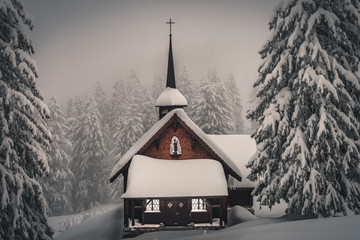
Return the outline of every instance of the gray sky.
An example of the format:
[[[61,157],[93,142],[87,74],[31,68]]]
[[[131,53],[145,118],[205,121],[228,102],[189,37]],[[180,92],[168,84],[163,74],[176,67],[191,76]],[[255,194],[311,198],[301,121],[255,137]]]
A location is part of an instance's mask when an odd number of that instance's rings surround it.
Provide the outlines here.
[[[269,35],[268,22],[274,7],[280,0],[182,0],[131,0],[126,1],[104,0],[24,0],[25,7],[34,16],[35,28],[30,34],[35,46],[35,57],[39,70],[38,83],[46,98],[54,95],[63,103],[67,98],[85,94],[92,90],[98,80],[108,91],[117,79],[126,79],[134,69],[141,81],[150,86],[155,74],[161,74],[166,79],[169,27],[165,22],[171,18],[175,23],[173,27],[173,47],[175,66],[175,72],[179,73],[183,66],[187,66],[192,79],[197,82],[209,69],[215,69],[223,79],[231,72],[239,84],[243,100],[247,100],[251,87],[257,76],[257,71],[260,61],[259,50]]]

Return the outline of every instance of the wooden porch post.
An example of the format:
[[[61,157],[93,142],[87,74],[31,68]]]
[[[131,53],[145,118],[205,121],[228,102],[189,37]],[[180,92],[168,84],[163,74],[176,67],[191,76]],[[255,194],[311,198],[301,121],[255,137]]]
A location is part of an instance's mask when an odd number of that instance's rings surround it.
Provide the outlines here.
[[[228,216],[227,211],[228,202],[226,197],[224,197],[223,199],[224,203],[223,201],[224,207],[223,205],[224,211],[225,215],[224,213],[224,218],[225,226],[227,225],[228,221],[227,214]]]
[[[213,210],[211,202],[210,201],[206,203],[209,205],[210,219],[210,224],[213,224]]]
[[[142,200],[142,225],[144,225],[144,213],[145,209],[146,199],[144,200]]]
[[[124,225],[126,228],[129,227],[129,218],[128,220],[129,216],[129,200],[125,199],[124,200]]]
[[[125,193],[127,189],[127,185],[128,171],[125,171],[123,174],[123,193]]]
[[[131,202],[131,216],[132,226],[136,225],[135,224],[135,220],[134,215],[135,215],[134,202],[136,200],[130,200]]]
[[[223,198],[220,198],[220,203],[219,212],[220,226],[223,226],[222,219],[223,221],[223,215],[222,217],[223,213]]]

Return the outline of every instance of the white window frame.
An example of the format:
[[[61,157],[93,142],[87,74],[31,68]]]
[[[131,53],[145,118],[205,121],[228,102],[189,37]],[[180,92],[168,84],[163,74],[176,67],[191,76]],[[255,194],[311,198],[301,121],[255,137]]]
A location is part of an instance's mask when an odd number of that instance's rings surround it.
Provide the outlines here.
[[[192,199],[192,208],[191,212],[207,212],[207,208],[206,199],[204,198],[194,198],[196,199]]]
[[[143,212],[150,213],[159,213],[160,211],[160,199],[146,199],[145,206],[145,211]]]

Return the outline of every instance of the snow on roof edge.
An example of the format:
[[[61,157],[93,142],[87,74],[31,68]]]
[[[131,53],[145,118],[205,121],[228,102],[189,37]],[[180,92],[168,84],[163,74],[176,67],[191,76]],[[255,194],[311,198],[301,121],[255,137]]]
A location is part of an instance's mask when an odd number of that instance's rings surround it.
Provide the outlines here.
[[[129,169],[126,192],[120,198],[132,199],[137,198],[158,198],[181,197],[210,197],[228,196],[227,183],[222,165],[219,161],[211,159],[192,159],[180,161],[167,160],[163,159],[158,159],[141,155],[135,155],[132,159]],[[183,180],[184,173],[186,173],[186,178]],[[202,172],[200,179],[199,172]],[[152,170],[148,171],[150,167]],[[162,180],[167,179],[167,181]]]
[[[119,174],[119,172],[131,159],[156,133],[158,131],[163,127],[165,123],[169,121],[175,114],[196,134],[207,144],[209,148],[213,150],[225,163],[229,167],[239,176],[242,177],[241,171],[239,169],[231,159],[225,152],[221,150],[219,146],[206,135],[189,117],[182,108],[176,108],[168,113],[161,119],[152,126],[121,158],[115,165],[112,169],[110,176],[110,181],[114,181]]]

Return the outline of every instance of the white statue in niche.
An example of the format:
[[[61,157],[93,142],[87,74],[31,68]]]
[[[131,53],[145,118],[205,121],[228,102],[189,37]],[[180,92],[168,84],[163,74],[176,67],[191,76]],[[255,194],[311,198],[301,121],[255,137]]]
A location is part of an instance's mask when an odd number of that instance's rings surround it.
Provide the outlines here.
[[[171,140],[170,149],[170,155],[181,155],[182,153],[182,151],[179,139],[175,136],[173,136]]]

